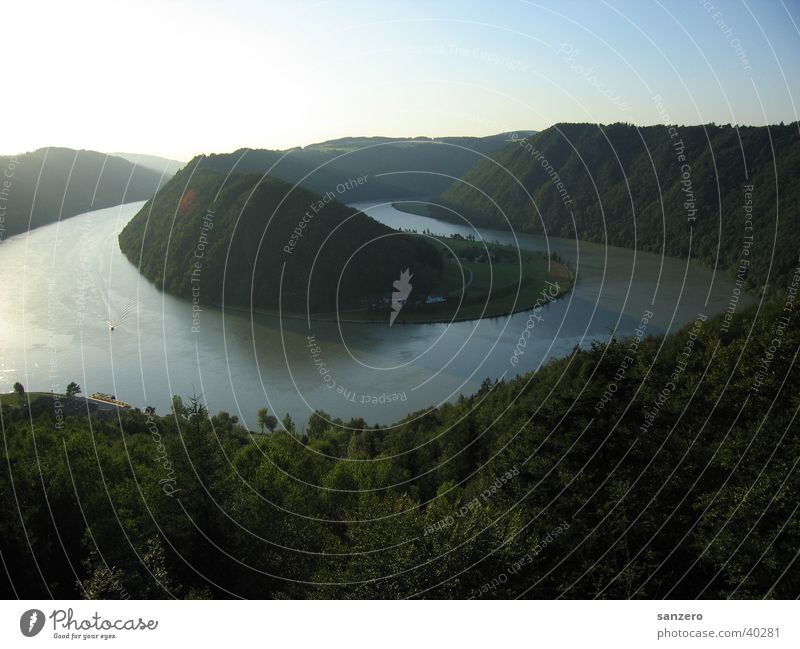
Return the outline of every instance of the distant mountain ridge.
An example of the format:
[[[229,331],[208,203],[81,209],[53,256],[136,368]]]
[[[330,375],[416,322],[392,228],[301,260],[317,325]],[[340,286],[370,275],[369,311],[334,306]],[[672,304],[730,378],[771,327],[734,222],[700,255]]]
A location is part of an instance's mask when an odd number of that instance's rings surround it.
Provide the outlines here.
[[[456,211],[478,226],[582,239],[681,257],[690,255],[712,267],[726,269],[746,286],[753,289],[786,287],[797,265],[800,248],[800,137],[797,124],[759,127],[736,127],[715,125],[638,127],[627,124],[583,124],[559,124],[529,137],[521,136],[473,167],[433,201]],[[456,218],[444,209],[435,211],[440,218]]]
[[[347,202],[401,198],[426,197],[444,192],[452,181],[482,159],[506,145],[510,133],[502,133],[485,137],[393,138],[383,136],[365,137],[346,137],[282,151],[263,149],[240,149],[231,153],[204,156],[204,167],[222,173],[230,172],[267,174],[322,194],[353,178],[367,177],[367,181],[355,187],[341,199]]]
[[[138,165],[152,170],[158,173],[162,173],[168,177],[171,177],[186,165],[186,162],[175,160],[153,155],[122,152],[112,152],[107,155],[109,155],[121,158]]]
[[[51,147],[13,156],[0,156],[0,234],[5,238],[44,225],[89,211],[150,198],[168,177],[124,159],[95,151]]]

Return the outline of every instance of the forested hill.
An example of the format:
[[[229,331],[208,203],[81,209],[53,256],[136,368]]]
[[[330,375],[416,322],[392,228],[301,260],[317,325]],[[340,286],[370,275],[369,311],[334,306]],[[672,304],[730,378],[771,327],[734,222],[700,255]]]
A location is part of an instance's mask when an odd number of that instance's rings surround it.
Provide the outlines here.
[[[165,291],[205,304],[227,304],[297,312],[332,312],[338,308],[369,306],[392,292],[393,283],[405,269],[411,268],[415,291],[424,294],[433,286],[444,265],[437,249],[420,237],[398,232],[337,201],[337,190],[322,196],[274,178],[253,174],[223,174],[209,169],[204,158],[197,158],[178,174],[129,222],[119,237],[121,250],[143,275]]]
[[[109,154],[129,161],[133,163],[152,170],[160,174],[163,173],[169,177],[171,177],[187,164],[184,162],[170,159],[159,156],[144,154],[121,152],[113,152]]]
[[[33,228],[89,211],[147,199],[153,196],[161,184],[167,181],[171,174],[164,175],[121,158],[94,151],[52,147],[13,156],[0,156],[0,217],[5,218],[0,224],[4,238]]]
[[[785,286],[800,251],[800,140],[797,123],[788,126],[738,127],[712,125],[635,127],[631,125],[560,124],[527,138],[522,135],[492,156],[493,160],[479,162],[440,196],[440,201],[468,216],[476,225],[517,230],[601,242],[675,256],[686,256],[690,254],[713,267],[719,252],[719,265],[737,273],[743,248],[749,245],[749,266],[741,272],[750,288],[759,289],[769,280],[770,286]]]
[[[210,169],[225,173],[234,169],[238,172],[268,174],[323,194],[327,191],[334,191],[338,184],[359,176],[369,175],[371,180],[348,191],[347,202],[370,200],[422,197],[435,195],[445,190],[455,178],[460,176],[485,156],[504,147],[509,134],[503,133],[486,137],[402,138],[376,137],[351,137],[328,141],[286,151],[241,149],[232,153],[207,156],[206,165]]]
[[[288,420],[275,433],[251,434],[226,412],[209,416],[199,400],[175,404],[172,414],[126,411],[105,420],[71,416],[55,427],[52,397],[32,404],[30,412],[2,398],[5,443],[0,448],[0,554],[7,558],[0,576],[0,593],[7,598],[319,597],[551,598],[796,598],[800,592],[800,572],[795,567],[800,538],[797,518],[800,376],[794,363],[800,341],[795,312],[784,327],[785,304],[772,303],[736,314],[726,332],[721,319],[697,320],[672,336],[643,339],[632,352],[630,339],[599,343],[506,383],[485,383],[481,391],[385,428],[313,414],[302,437]]]

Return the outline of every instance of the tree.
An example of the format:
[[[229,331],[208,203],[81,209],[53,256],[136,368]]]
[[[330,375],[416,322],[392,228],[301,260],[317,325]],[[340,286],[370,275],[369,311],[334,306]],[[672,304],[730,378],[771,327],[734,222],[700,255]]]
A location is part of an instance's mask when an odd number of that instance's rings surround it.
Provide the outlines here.
[[[277,427],[278,421],[276,417],[270,414],[267,407],[262,407],[257,412],[257,422],[260,427],[262,435],[264,432],[264,427],[271,432],[274,432],[275,428]]]
[[[307,432],[309,439],[314,439],[321,438],[323,434],[330,426],[331,416],[323,410],[315,410],[309,418],[308,423]]]
[[[283,426],[287,433],[293,434],[296,430],[295,425],[291,416],[288,412],[282,422]]]
[[[178,418],[186,418],[188,415],[188,409],[185,405],[180,395],[173,395],[172,400],[171,408],[174,416]]]
[[[20,382],[16,382],[13,387],[14,392],[19,395],[24,395],[25,391],[24,387]]]
[[[69,398],[73,398],[82,392],[80,385],[74,382],[70,382],[66,388],[66,396]]]
[[[199,430],[199,424],[208,418],[208,411],[201,401],[201,397],[199,397],[193,392],[189,405],[186,407],[187,413],[187,418],[195,423],[196,426]]]
[[[257,422],[260,428],[260,431],[263,435],[266,424],[267,417],[269,417],[269,411],[267,407],[263,407],[258,409],[257,414]]]
[[[201,421],[207,419],[208,415],[208,412],[206,408],[203,404],[200,397],[193,395],[190,399],[190,403],[187,408],[188,412],[188,418],[191,420],[196,420]]]

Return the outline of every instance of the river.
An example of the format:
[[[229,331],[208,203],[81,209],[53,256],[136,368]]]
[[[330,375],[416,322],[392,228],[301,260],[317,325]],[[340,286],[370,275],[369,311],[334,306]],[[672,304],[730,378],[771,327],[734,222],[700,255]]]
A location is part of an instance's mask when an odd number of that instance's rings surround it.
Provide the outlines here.
[[[171,394],[201,396],[212,413],[225,409],[256,430],[256,410],[264,405],[281,418],[287,411],[301,425],[315,408],[342,418],[362,417],[370,423],[389,424],[406,415],[476,391],[484,377],[501,378],[536,369],[542,362],[611,334],[630,335],[648,310],[654,314],[647,326],[647,334],[674,330],[701,313],[712,314],[725,310],[734,286],[725,276],[702,266],[672,258],[589,243],[527,235],[516,236],[521,248],[557,252],[574,270],[577,284],[567,296],[544,307],[535,321],[525,312],[509,317],[451,324],[414,325],[336,324],[273,317],[204,306],[194,327],[190,303],[156,290],[119,251],[117,235],[143,204],[134,203],[84,214],[7,239],[0,246],[0,266],[4,279],[0,305],[0,392],[9,392],[17,380],[29,391],[62,391],[71,380],[81,384],[84,393],[107,392],[140,408],[151,404],[160,413],[168,412]],[[389,226],[431,230],[434,234],[470,233],[464,226],[398,212],[389,203],[355,205]],[[490,241],[513,242],[514,234],[482,230],[478,233]],[[530,333],[516,367],[510,359],[526,327]],[[117,324],[112,332],[106,321]]]

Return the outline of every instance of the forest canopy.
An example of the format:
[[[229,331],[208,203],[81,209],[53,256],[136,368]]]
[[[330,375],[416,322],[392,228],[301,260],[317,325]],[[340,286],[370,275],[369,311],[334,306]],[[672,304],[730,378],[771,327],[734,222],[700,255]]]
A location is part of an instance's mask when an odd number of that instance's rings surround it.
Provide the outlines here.
[[[392,293],[392,284],[403,270],[412,266],[416,293],[424,295],[439,277],[443,262],[438,250],[420,237],[394,230],[339,202],[336,198],[351,185],[341,183],[322,196],[266,175],[209,172],[203,159],[198,159],[177,174],[128,224],[119,236],[120,249],[140,271],[160,288],[190,300],[201,300],[203,304],[224,304],[294,312],[332,312],[337,309],[361,307]],[[363,177],[349,181],[356,186],[369,181]]]
[[[681,257],[691,257],[740,277],[744,285],[759,292],[785,286],[795,267],[800,243],[800,138],[797,124],[756,127],[708,124],[700,126],[666,125],[640,127],[619,123],[609,125],[560,123],[531,136],[511,134],[511,143],[477,164],[433,201],[467,218],[473,225],[579,239]],[[739,262],[745,245],[750,248],[748,268],[741,270]],[[442,208],[435,214],[439,218],[457,218]]]
[[[378,426],[359,419],[344,422],[319,411],[301,428],[287,419],[272,432],[251,432],[228,413],[208,414],[200,398],[175,399],[171,414],[125,409],[112,418],[71,415],[56,429],[48,400],[25,403],[26,394],[0,397],[6,442],[0,450],[0,551],[4,560],[3,596],[30,598],[214,597],[375,598],[429,597],[486,598],[794,598],[800,590],[800,572],[792,568],[800,541],[797,519],[800,381],[794,359],[800,346],[800,327],[782,327],[781,344],[771,352],[785,302],[742,310],[723,331],[720,319],[698,319],[673,335],[644,338],[629,364],[631,340],[610,339],[548,363],[538,372],[503,382],[485,381],[479,393],[408,417],[392,426]],[[615,399],[602,398],[613,382]]]

